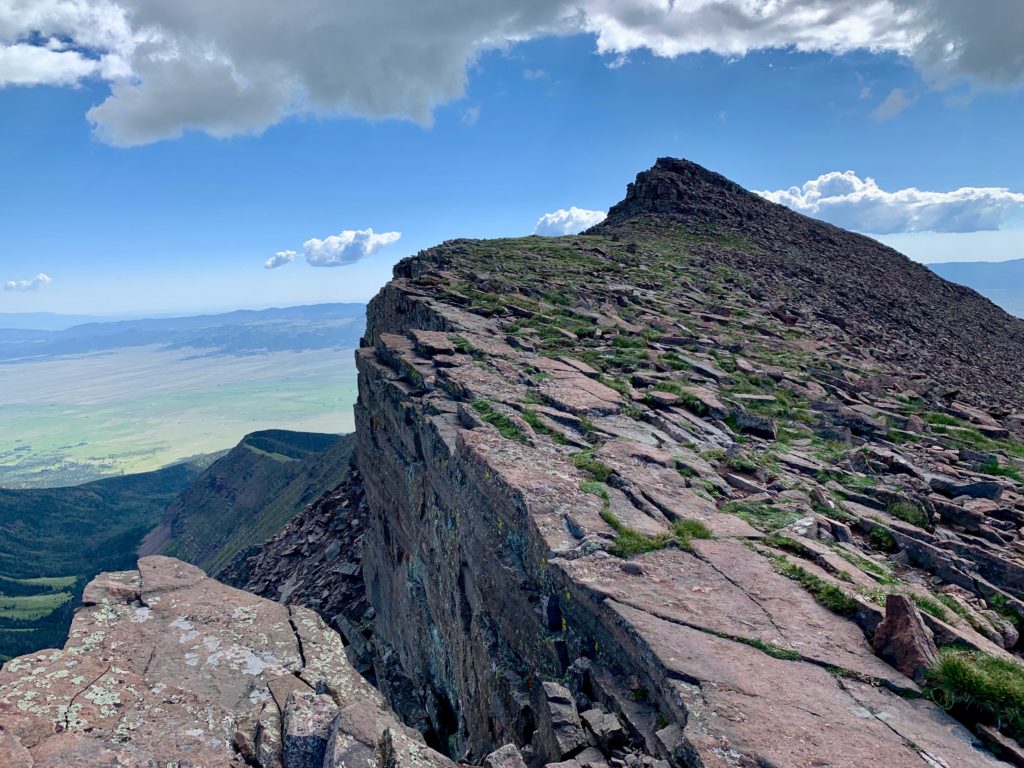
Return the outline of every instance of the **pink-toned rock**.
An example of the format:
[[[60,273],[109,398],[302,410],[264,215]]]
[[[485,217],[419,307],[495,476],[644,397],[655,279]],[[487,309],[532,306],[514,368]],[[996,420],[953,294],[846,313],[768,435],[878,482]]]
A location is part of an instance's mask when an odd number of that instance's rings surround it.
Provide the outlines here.
[[[553,378],[543,381],[540,386],[541,393],[556,406],[577,415],[597,415],[618,413],[621,409],[623,401],[619,393],[607,386],[581,373],[574,372],[571,376]]]
[[[349,738],[367,744],[361,754],[372,754],[384,729],[402,729],[378,692],[349,667],[341,638],[310,612],[299,609],[293,614],[284,606],[220,584],[195,567],[167,557],[143,557],[136,571],[100,575],[86,588],[87,605],[76,613],[65,649],[44,651],[8,661],[0,672],[0,767],[12,768],[107,768],[111,766],[185,765],[209,768],[241,768],[248,762],[262,768],[335,767],[324,759],[328,741]],[[404,738],[417,743],[418,734],[403,731]],[[436,765],[451,765],[437,754]]]
[[[877,654],[912,679],[923,682],[925,670],[937,662],[938,654],[931,632],[926,626],[917,608],[908,596],[897,594],[889,594],[886,599],[885,618],[876,628],[873,643]]]
[[[418,352],[428,357],[433,357],[437,355],[453,355],[457,349],[448,334],[440,332],[414,329],[410,332]]]

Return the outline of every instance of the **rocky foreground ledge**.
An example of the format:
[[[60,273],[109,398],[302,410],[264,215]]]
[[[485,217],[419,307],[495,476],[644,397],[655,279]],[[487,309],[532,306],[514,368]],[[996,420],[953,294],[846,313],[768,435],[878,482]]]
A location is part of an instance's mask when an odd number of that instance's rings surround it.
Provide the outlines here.
[[[9,661],[0,673],[0,768],[140,767],[193,767],[248,766],[296,768],[397,766],[452,766],[447,759],[425,747],[419,734],[397,723],[380,694],[349,666],[341,638],[308,609],[281,605],[220,584],[195,567],[167,557],[142,558],[136,571],[101,574],[84,591],[84,607],[77,613],[65,649],[44,651]]]

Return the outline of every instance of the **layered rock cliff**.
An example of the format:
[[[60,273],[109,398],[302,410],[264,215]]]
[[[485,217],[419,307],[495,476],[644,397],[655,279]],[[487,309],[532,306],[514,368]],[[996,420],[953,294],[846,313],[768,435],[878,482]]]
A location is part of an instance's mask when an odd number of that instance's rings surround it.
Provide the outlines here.
[[[1024,325],[969,290],[948,284],[884,246],[782,209],[691,163],[667,159],[640,175],[605,223],[578,237],[448,242],[404,261],[371,305],[359,365],[356,470],[231,575],[259,594],[314,607],[346,637],[349,656],[429,745],[461,762],[496,768],[668,768],[678,766],[992,766],[1024,760],[1014,739],[1024,735],[1024,669],[1017,654],[1024,611],[1022,460],[1024,456]],[[328,698],[311,697],[299,733],[348,733],[339,714],[351,699],[303,677],[310,652],[296,660],[280,609],[260,602],[259,639],[232,644],[279,642],[279,665]],[[359,684],[358,700],[378,708],[360,743],[392,761],[417,750],[424,760],[444,760],[424,746],[395,749],[400,729],[372,690]],[[38,705],[18,692],[51,674],[44,658],[4,669],[0,716]],[[111,620],[133,637],[132,611],[151,608],[145,560]],[[62,657],[89,658],[93,607]],[[196,610],[181,608],[188,645],[196,618],[216,623],[200,593],[213,583],[201,579]],[[134,643],[99,639],[98,652],[139,664]],[[262,763],[233,719],[236,747],[222,754]],[[181,650],[171,638],[151,643],[157,668]],[[289,708],[262,679],[244,683],[249,693],[266,685],[287,729]],[[47,709],[29,734],[68,729]],[[186,689],[213,695],[185,669]],[[83,701],[74,689],[64,707]]]
[[[529,763],[665,760],[674,765],[994,765],[970,732],[920,694],[930,668],[965,648],[1013,666],[1024,597],[1018,528],[1024,521],[1020,485],[1023,325],[969,290],[954,287],[878,243],[785,211],[692,164],[665,159],[639,178],[606,223],[576,238],[449,242],[403,262],[369,309],[366,341],[358,354],[357,454],[370,513],[362,567],[380,646],[397,655],[429,714],[435,742],[472,761],[509,741],[522,748]],[[909,598],[906,627],[895,614],[878,633],[891,594]],[[956,711],[980,733],[995,723],[983,713]]]

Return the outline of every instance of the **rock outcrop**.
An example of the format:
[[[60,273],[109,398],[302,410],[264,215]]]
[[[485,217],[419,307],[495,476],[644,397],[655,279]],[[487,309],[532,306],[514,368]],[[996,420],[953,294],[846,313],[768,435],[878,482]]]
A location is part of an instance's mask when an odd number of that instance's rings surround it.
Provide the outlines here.
[[[159,556],[141,559],[137,571],[101,574],[85,590],[84,606],[77,614],[65,649],[44,651],[8,662],[0,673],[0,765],[4,768],[50,768],[120,766],[311,768],[399,765],[449,767],[448,759],[427,749],[418,733],[398,723],[379,693],[348,664],[341,638],[309,609],[284,606],[220,584],[195,567]]]
[[[972,648],[1009,661],[1016,637],[1000,635],[992,610],[1011,625],[1024,616],[1019,544],[1024,505],[1017,479],[1024,437],[1011,414],[1020,412],[1024,326],[970,291],[949,285],[884,246],[783,210],[691,164],[659,160],[601,226],[576,238],[449,242],[403,262],[369,308],[367,336],[358,354],[357,455],[369,510],[363,565],[368,598],[376,611],[376,643],[397,659],[422,699],[437,744],[472,761],[513,742],[530,765],[551,762],[696,765],[995,765],[976,737],[929,701],[911,679],[876,655],[871,641],[890,593],[906,595],[917,604],[937,644]],[[588,743],[556,748],[549,725],[551,682],[568,687]],[[622,725],[618,745],[600,741],[609,717]]]
[[[927,670],[938,662],[938,655],[932,633],[925,624],[920,612],[908,596],[897,594],[888,594],[886,602],[884,620],[876,627],[873,642],[877,654],[900,671],[920,683],[924,681]]]

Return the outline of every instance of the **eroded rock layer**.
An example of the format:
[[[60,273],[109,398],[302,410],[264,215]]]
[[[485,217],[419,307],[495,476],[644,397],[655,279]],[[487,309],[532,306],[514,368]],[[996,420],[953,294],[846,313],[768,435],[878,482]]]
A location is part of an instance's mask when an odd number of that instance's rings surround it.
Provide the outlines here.
[[[4,768],[48,768],[132,766],[303,768],[389,766],[450,766],[448,759],[427,749],[418,733],[397,722],[379,693],[348,665],[342,640],[310,609],[284,606],[219,584],[194,567],[166,557],[142,558],[136,571],[102,574],[85,589],[84,607],[77,613],[65,649],[44,651],[7,662],[0,674],[0,765]]]
[[[951,286],[882,245],[785,211],[688,162],[658,161],[602,226],[579,237],[450,242],[402,262],[369,309],[367,336],[359,353],[358,460],[369,510],[363,567],[379,645],[396,655],[422,699],[437,743],[473,762],[506,743],[515,743],[528,764],[728,766],[996,765],[978,738],[988,724],[965,718],[974,734],[921,694],[927,666],[952,647],[982,652],[1015,668],[1024,586],[1019,527],[1024,521],[1019,479],[1024,443],[1020,366],[1024,326],[972,292]],[[878,635],[890,594],[908,596]],[[502,752],[487,760],[509,765],[519,757]]]

